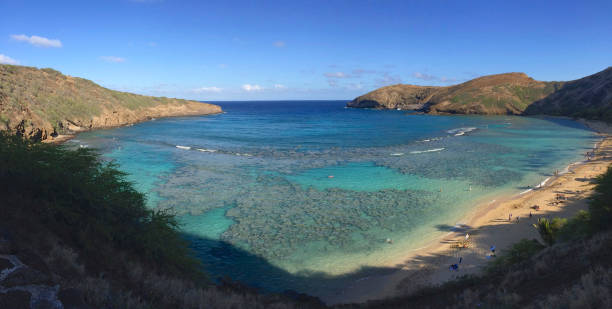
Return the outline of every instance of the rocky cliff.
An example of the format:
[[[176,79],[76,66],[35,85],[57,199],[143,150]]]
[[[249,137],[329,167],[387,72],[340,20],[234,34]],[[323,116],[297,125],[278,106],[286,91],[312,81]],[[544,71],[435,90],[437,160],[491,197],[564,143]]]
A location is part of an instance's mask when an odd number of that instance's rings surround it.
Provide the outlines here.
[[[78,131],[126,125],[160,117],[215,114],[222,111],[219,106],[200,102],[160,97],[145,96],[106,89],[86,79],[64,75],[52,69],[40,69],[29,67],[9,65],[0,65],[0,129],[16,133],[35,140],[52,140],[56,135]]]
[[[363,108],[395,109],[399,108],[404,109],[420,109],[431,99],[432,95],[438,91],[441,87],[426,87],[411,85],[405,85],[399,84],[384,87],[368,93],[357,98],[347,104],[348,107]]]
[[[541,114],[558,115],[612,121],[612,67],[601,72],[578,80],[567,82],[546,82],[534,80],[523,73],[511,73],[492,75],[477,78],[457,85],[445,87],[436,87],[405,85],[396,85],[380,88],[357,98],[346,105],[350,107],[388,109],[411,109],[433,114],[499,114],[532,115]]]

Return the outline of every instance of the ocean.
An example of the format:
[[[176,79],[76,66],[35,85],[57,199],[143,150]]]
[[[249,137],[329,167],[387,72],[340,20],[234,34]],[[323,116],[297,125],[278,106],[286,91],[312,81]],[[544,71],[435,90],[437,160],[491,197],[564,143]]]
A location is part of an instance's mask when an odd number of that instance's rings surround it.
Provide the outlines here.
[[[457,226],[465,215],[477,206],[504,195],[518,194],[539,185],[557,170],[562,171],[569,163],[582,160],[598,139],[594,133],[578,123],[567,119],[506,116],[440,116],[415,114],[404,111],[385,111],[345,108],[346,101],[252,101],[248,102],[217,102],[226,112],[218,115],[161,119],[125,127],[81,133],[68,144],[98,148],[105,158],[115,161],[139,190],[147,194],[149,208],[170,209],[177,214],[184,234],[213,279],[227,277],[267,291],[293,290],[316,295],[340,290],[349,282],[377,273],[392,271],[387,265],[410,251],[431,243]]]

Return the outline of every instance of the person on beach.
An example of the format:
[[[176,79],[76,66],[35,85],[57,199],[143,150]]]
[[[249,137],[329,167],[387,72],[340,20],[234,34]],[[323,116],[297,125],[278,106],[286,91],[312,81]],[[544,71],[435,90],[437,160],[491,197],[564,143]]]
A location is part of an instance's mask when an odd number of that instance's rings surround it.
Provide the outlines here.
[[[459,262],[460,265],[462,261],[462,257],[460,257]]]
[[[532,217],[532,213],[530,210],[529,216],[530,220]]]
[[[491,252],[492,252],[491,256],[495,257],[496,256],[495,253],[495,249],[496,249],[495,245],[492,245],[490,248]]]
[[[512,213],[510,213],[508,219],[509,223],[512,219]]]
[[[466,242],[468,240],[470,236],[469,233],[466,233],[465,238]]]
[[[519,221],[519,216],[517,216],[516,218],[516,222],[518,225]]]

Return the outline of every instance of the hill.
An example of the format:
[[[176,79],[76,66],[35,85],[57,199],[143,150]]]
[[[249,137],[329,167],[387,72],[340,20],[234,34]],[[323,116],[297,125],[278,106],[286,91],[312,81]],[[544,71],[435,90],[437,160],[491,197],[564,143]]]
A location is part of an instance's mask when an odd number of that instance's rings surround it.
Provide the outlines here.
[[[0,130],[6,130],[36,140],[49,140],[60,134],[92,129],[120,126],[160,117],[213,114],[221,112],[221,108],[215,105],[193,101],[160,97],[155,97],[139,95],[107,89],[85,79],[64,75],[57,71],[49,68],[41,69],[30,67],[0,64]]]
[[[525,110],[525,114],[530,115],[538,114],[559,115],[601,120],[608,122],[612,122],[612,66],[605,70],[595,74],[573,81],[567,82],[557,91],[543,99],[536,101]]]
[[[565,116],[612,121],[612,67],[601,72],[578,80],[567,82],[546,82],[534,80],[523,73],[509,73],[485,76],[468,81],[457,85],[445,87],[437,87],[406,85],[400,84],[381,88],[356,98],[347,104],[348,107],[387,109],[402,109],[417,110],[432,114],[473,114],[496,115],[502,114],[525,115],[534,115],[541,114]]]

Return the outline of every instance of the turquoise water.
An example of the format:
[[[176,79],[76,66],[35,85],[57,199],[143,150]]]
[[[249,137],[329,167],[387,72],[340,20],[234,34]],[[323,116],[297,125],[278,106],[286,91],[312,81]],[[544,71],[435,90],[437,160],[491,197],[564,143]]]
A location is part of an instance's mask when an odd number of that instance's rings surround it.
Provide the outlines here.
[[[71,142],[99,148],[107,158],[115,160],[143,192],[147,192],[149,208],[170,208],[178,214],[184,231],[209,272],[215,276],[227,276],[269,290],[291,289],[314,294],[339,287],[349,281],[383,269],[377,267],[388,263],[444,234],[479,202],[487,201],[500,194],[516,194],[539,183],[571,162],[581,160],[584,153],[593,147],[597,137],[580,124],[564,119],[499,116],[443,116],[415,115],[404,112],[345,109],[343,101],[289,101],[285,102],[221,102],[225,114],[209,116],[164,119],[121,128],[83,133]]]

